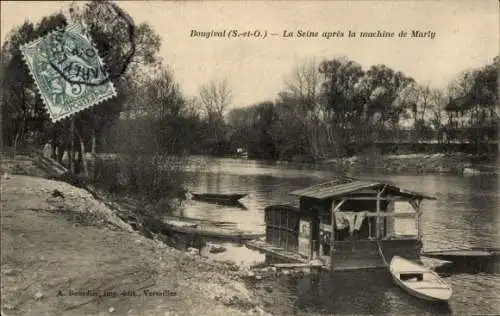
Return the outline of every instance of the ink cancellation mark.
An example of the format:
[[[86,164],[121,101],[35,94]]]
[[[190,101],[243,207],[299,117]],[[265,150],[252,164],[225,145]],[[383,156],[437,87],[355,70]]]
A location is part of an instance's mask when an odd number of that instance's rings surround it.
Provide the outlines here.
[[[106,79],[107,75],[104,69],[104,64],[90,40],[84,34],[82,24],[73,24],[64,29],[55,31],[43,37],[39,38],[20,47],[21,52],[43,100],[46,106],[52,121],[56,122],[73,114],[103,102],[117,95],[114,87],[111,81],[96,85],[88,85],[84,83],[100,82]]]
[[[103,0],[97,4],[97,18],[99,22],[98,25],[104,33],[110,32],[115,36],[125,31],[126,33],[126,40],[120,42],[116,52],[123,53],[123,62],[119,65],[115,65],[114,69],[108,69],[108,77],[96,84],[103,84],[113,79],[117,79],[125,73],[134,56],[136,51],[135,36],[135,25],[132,17],[128,14],[115,3],[112,1]],[[108,56],[102,56],[105,61]],[[69,82],[78,83],[71,80]],[[131,48],[127,49],[128,45]],[[95,85],[93,82],[91,85]]]

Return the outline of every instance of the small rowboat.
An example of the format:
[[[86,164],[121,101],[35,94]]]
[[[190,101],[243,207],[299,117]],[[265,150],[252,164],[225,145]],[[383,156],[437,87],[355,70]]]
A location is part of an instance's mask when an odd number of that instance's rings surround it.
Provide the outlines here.
[[[433,271],[423,266],[398,256],[394,256],[391,261],[390,266],[390,272],[397,285],[409,294],[428,301],[448,301],[452,294],[452,288]]]
[[[210,194],[208,193],[204,194],[192,193],[192,199],[196,200],[212,202],[217,203],[230,204],[234,204],[238,203],[238,199],[239,200],[247,195],[248,194]]]
[[[190,234],[211,239],[230,240],[238,242],[256,239],[263,236],[264,234],[253,232],[238,230],[228,227],[222,227],[208,221],[187,220],[171,218],[164,221],[168,229],[174,232],[185,234]]]

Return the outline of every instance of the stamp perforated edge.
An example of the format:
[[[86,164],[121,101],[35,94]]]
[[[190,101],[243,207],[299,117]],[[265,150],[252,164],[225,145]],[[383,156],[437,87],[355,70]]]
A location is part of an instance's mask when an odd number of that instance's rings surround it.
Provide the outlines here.
[[[50,32],[31,41],[21,45],[19,47],[23,61],[26,65],[29,71],[31,77],[33,78],[38,95],[39,94],[52,122],[55,123],[68,118],[82,111],[86,110],[90,108],[98,105],[112,98],[117,96],[117,92],[111,79],[104,84],[109,84],[112,91],[109,95],[92,104],[82,107],[59,116],[53,114],[50,108],[50,103],[46,98],[40,87],[32,68],[30,64],[27,59],[23,50],[26,47],[36,44],[36,42],[41,40],[57,32],[61,31],[61,29],[66,30],[71,27],[78,27],[77,24],[71,24],[63,28],[60,27]],[[95,49],[97,53],[97,57],[103,66],[105,66],[104,60],[102,59],[99,51],[91,37],[86,34],[82,34],[89,42],[91,46]]]

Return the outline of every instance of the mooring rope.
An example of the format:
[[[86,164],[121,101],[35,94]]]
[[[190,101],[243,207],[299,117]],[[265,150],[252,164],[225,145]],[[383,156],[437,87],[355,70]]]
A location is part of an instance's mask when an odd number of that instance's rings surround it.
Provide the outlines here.
[[[382,250],[380,246],[379,240],[377,240],[377,244],[379,253],[382,259],[385,266],[388,267],[388,264],[386,260]]]

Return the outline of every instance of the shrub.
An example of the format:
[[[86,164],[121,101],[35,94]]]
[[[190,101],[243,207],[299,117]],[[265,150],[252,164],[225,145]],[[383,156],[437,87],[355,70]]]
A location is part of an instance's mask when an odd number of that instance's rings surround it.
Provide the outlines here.
[[[95,175],[93,178],[94,185],[113,194],[126,195],[133,198],[137,202],[147,211],[151,211],[156,214],[163,213],[169,213],[178,205],[178,201],[185,198],[185,191],[182,186],[184,179],[182,171],[183,160],[182,158],[157,155],[152,156],[142,155],[121,155],[112,159],[96,159],[95,166]]]

